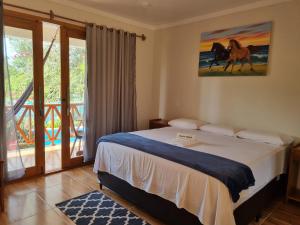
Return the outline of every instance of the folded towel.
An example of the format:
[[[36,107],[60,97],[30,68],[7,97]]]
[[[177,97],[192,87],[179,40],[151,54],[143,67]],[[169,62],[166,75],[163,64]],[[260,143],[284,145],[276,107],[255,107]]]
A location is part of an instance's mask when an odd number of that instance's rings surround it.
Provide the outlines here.
[[[175,138],[173,139],[167,143],[173,145],[180,147],[191,147],[196,145],[201,142],[198,140],[191,141],[187,140],[182,140]]]
[[[175,139],[170,140],[169,144],[170,144],[181,147],[189,147],[194,146],[200,142],[194,135],[179,133],[178,133]]]

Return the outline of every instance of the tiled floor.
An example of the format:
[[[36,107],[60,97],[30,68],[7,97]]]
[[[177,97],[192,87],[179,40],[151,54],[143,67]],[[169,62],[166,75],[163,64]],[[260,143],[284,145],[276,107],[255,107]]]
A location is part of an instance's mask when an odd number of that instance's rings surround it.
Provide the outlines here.
[[[63,201],[86,193],[93,190],[99,190],[99,186],[97,182],[96,176],[92,171],[91,165],[47,176],[10,184],[6,187],[6,199],[5,201],[6,209],[5,213],[0,214],[0,225],[12,224],[17,225],[54,225],[73,224],[68,218],[55,207],[55,204]],[[257,224],[270,225],[300,225],[300,206],[292,204],[285,204],[280,201],[276,201],[264,214],[264,218]],[[153,225],[163,225],[159,221],[155,219],[121,198],[109,190],[104,188],[103,192],[110,197],[137,215],[146,220]]]

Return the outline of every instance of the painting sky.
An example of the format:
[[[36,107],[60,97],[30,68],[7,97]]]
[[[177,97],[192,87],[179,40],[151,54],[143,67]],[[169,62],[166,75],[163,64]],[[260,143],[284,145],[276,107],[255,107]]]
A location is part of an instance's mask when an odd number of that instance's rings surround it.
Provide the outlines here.
[[[222,44],[227,48],[230,39],[235,39],[239,41],[242,46],[246,47],[249,45],[256,45],[254,46],[263,45],[269,45],[271,36],[272,22],[267,22],[265,23],[255,24],[249,25],[233,28],[224,29],[210,32],[205,32],[201,34],[200,52],[210,51],[212,46],[213,42],[218,42]]]

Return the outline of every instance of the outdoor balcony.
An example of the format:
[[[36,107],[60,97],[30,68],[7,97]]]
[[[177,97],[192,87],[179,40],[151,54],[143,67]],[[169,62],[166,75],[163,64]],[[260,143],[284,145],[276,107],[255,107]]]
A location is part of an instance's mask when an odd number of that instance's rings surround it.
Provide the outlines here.
[[[44,144],[45,148],[45,166],[46,172],[50,172],[61,169],[61,141],[62,137],[61,130],[62,130],[61,123],[61,105],[53,103],[54,104],[45,104],[44,123],[44,134],[45,140]],[[22,160],[26,168],[31,167],[35,165],[35,155],[36,151],[35,146],[34,114],[34,104],[25,104],[16,116],[16,125],[18,144],[21,151]],[[83,145],[82,140],[75,137],[79,134],[82,135],[84,127],[83,126],[83,103],[77,103],[75,104],[70,104],[70,119],[73,121],[70,121],[70,153],[72,158],[82,156],[83,152]],[[15,157],[18,157],[18,151],[12,150],[8,152],[8,159]]]

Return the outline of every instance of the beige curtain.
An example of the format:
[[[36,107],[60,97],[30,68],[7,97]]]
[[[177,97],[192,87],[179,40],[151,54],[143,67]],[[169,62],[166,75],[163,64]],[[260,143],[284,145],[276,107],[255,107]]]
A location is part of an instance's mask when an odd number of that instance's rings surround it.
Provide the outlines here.
[[[94,25],[87,25],[87,72],[86,115],[86,125],[85,148],[84,154],[86,162],[94,159],[96,151],[96,140],[104,135],[119,132],[126,132],[136,130],[136,120],[137,122],[136,108],[136,38],[135,34]]]

